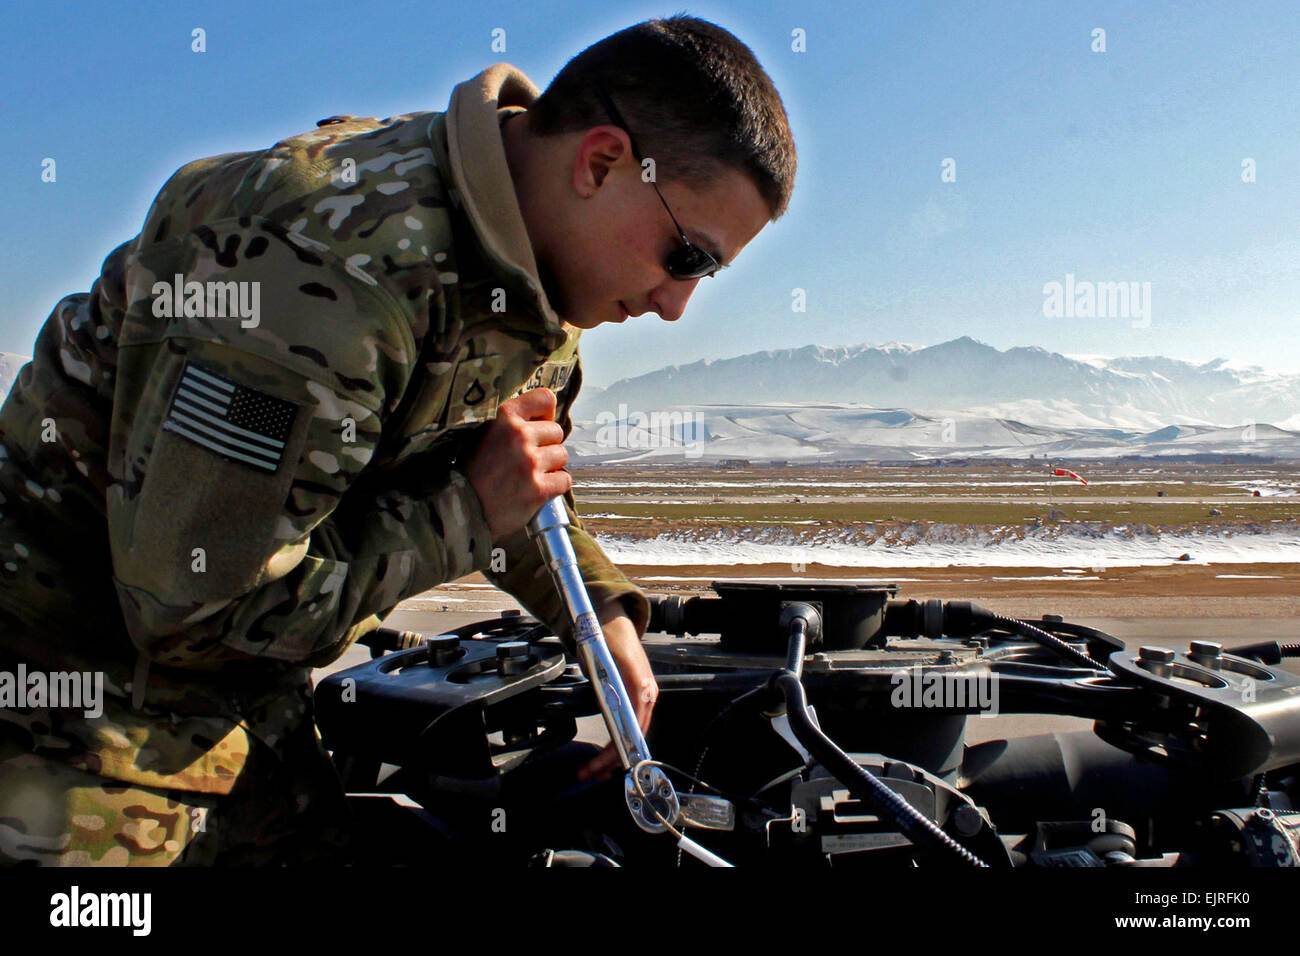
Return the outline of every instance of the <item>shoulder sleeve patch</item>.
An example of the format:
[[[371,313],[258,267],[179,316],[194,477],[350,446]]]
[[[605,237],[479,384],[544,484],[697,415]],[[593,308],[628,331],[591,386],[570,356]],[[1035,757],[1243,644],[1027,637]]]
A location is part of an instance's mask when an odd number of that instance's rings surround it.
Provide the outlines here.
[[[166,430],[223,456],[266,472],[275,473],[283,462],[287,439],[291,433],[297,409],[295,404],[234,381],[186,360],[162,426]]]

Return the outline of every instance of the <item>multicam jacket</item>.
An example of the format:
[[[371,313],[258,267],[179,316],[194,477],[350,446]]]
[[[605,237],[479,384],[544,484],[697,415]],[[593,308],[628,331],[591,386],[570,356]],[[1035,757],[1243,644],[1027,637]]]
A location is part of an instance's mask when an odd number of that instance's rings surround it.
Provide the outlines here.
[[[58,302],[0,414],[0,665],[103,672],[109,696],[99,719],[61,709],[0,710],[0,727],[20,728],[35,750],[127,782],[226,794],[255,737],[272,747],[309,714],[308,668],[332,661],[404,599],[479,569],[563,636],[569,629],[537,549],[521,530],[494,556],[481,504],[456,462],[502,401],[528,387],[547,384],[557,392],[564,431],[580,382],[576,329],[561,324],[545,298],[506,164],[499,123],[538,95],[528,78],[504,63],[455,88],[447,113],[414,113],[382,120],[334,117],[265,151],[221,155],[185,165],[164,184],[139,235],[110,254],[92,290]],[[621,599],[641,632],[649,606],[578,523],[570,530],[595,606]]]

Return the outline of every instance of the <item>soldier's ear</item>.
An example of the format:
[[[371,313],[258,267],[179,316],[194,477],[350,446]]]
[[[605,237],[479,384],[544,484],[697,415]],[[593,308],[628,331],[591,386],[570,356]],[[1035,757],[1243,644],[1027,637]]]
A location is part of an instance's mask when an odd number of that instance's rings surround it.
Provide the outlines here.
[[[609,172],[621,162],[633,161],[629,142],[626,132],[612,126],[599,126],[587,130],[579,141],[572,169],[574,190],[584,198],[591,198],[603,184]]]

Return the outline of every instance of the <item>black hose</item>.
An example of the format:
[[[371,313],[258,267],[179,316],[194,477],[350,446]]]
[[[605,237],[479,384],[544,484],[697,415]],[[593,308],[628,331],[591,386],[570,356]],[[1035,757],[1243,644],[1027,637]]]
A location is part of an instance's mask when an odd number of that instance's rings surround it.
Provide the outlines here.
[[[997,626],[1011,630],[1040,644],[1085,667],[1108,674],[1108,669],[1090,656],[1042,629],[1026,622],[993,613],[992,619]]]
[[[814,724],[808,716],[806,695],[801,681],[793,673],[783,670],[774,675],[771,684],[784,695],[789,723],[796,737],[814,758],[849,789],[850,793],[858,799],[893,817],[903,833],[919,846],[948,852],[970,866],[987,867],[986,863],[953,839],[936,824],[856,763]]]
[[[1280,663],[1283,658],[1300,657],[1300,644],[1282,644],[1276,641],[1269,641],[1240,646],[1229,649],[1230,653],[1236,656],[1251,658],[1268,665],[1275,665]]]
[[[797,617],[790,623],[790,634],[787,651],[786,670],[790,672],[797,678],[801,676],[807,641],[807,621],[802,617]]]
[[[941,624],[942,632],[948,636],[961,638],[973,636],[995,628],[1018,634],[1035,642],[1086,668],[1108,673],[1107,668],[1088,655],[1044,630],[1027,622],[1001,615],[979,605],[966,601],[950,601],[943,605]]]

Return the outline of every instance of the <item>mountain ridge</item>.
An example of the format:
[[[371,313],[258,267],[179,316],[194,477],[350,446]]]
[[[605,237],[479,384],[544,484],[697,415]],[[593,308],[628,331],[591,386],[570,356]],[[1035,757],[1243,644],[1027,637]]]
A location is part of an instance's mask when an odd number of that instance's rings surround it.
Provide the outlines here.
[[[1300,375],[1269,372],[1259,367],[1217,358],[1201,364],[1157,355],[1075,358],[1036,346],[1017,346],[1002,351],[966,335],[936,345],[919,346],[897,343],[832,346],[809,345],[752,352],[730,358],[702,360],[623,379],[580,395],[574,410],[575,419],[591,420],[622,405],[647,412],[670,406],[736,404],[795,404],[810,401],[877,407],[902,407],[918,412],[947,409],[986,410],[995,415],[997,406],[1030,402],[1040,406],[1033,423],[1053,427],[1076,427],[1084,419],[1117,427],[1184,425],[1236,426],[1254,422],[1288,422],[1300,414]]]

